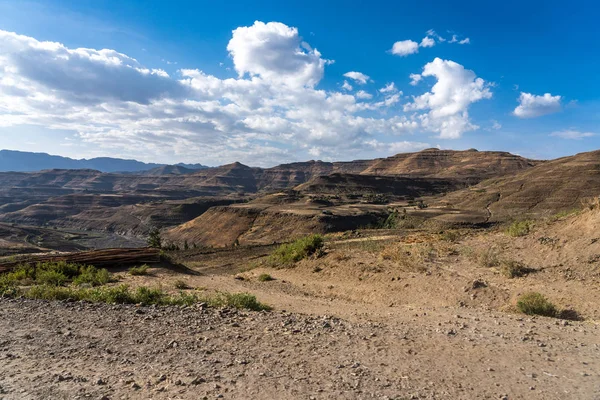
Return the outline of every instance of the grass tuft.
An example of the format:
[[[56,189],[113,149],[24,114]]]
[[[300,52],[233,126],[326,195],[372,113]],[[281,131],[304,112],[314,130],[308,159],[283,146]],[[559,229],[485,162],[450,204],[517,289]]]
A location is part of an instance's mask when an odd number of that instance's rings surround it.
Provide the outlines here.
[[[552,317],[556,317],[558,314],[558,310],[546,297],[539,293],[535,292],[531,292],[523,295],[518,299],[517,304],[517,308],[523,313],[530,315],[538,315]]]
[[[257,279],[260,282],[266,282],[275,280],[270,274],[262,273],[264,274],[260,274]]]
[[[144,265],[136,267],[133,267],[129,269],[129,274],[133,276],[143,276],[148,275],[148,272],[149,266],[145,264]]]

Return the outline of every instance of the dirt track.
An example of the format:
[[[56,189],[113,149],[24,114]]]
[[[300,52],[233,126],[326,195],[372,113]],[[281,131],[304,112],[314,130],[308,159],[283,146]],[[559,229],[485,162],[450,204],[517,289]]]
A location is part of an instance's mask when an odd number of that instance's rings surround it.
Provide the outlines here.
[[[500,399],[600,399],[600,361],[599,330],[597,325],[583,322],[571,322],[462,309],[408,309],[386,324],[365,321],[352,323],[331,317],[298,315],[280,311],[262,313],[192,308],[152,308],[15,300],[0,300],[0,399],[116,399],[120,398],[165,399],[229,398],[234,399],[405,399]]]

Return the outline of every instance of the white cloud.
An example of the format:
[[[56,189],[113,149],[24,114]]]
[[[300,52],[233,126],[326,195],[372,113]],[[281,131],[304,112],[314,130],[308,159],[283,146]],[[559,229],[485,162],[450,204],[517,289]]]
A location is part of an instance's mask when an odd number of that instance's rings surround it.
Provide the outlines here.
[[[448,40],[438,34],[437,33],[435,30],[431,29],[426,32],[427,35],[435,38],[440,42],[445,42]]]
[[[410,85],[415,86],[422,80],[422,76],[419,74],[410,74],[409,76],[411,80]]]
[[[492,129],[497,130],[501,129],[502,127],[502,126],[498,121],[494,120],[492,120]]]
[[[464,39],[459,41],[459,44],[462,45],[466,44],[470,44],[470,38],[466,38]]]
[[[587,132],[582,132],[575,130],[571,129],[567,129],[569,130],[557,131],[556,131],[550,134],[550,136],[562,138],[562,139],[579,140],[590,137],[591,137],[599,135],[597,133]]]
[[[313,49],[301,40],[297,29],[278,22],[264,23],[257,20],[251,27],[239,27],[232,32],[232,37],[228,44],[227,49],[232,56],[235,69],[241,78],[247,73],[251,76],[260,76],[264,78],[293,86],[314,86],[321,80],[327,60],[323,59],[317,49]]]
[[[561,95],[553,96],[549,93],[545,93],[544,95],[534,95],[529,93],[521,92],[520,96],[518,100],[520,104],[514,109],[514,115],[520,118],[533,118],[557,112],[561,110]]]
[[[180,69],[174,77],[161,70],[145,67],[131,57],[113,50],[71,49],[59,43],[39,41],[33,38],[0,31],[0,127],[34,126],[38,129],[63,130],[73,139],[74,146],[93,152],[165,162],[199,162],[214,165],[237,160],[254,165],[271,165],[295,159],[306,159],[311,151],[317,151],[325,159],[341,159],[356,158],[375,143],[396,143],[398,135],[415,132],[419,127],[420,117],[400,115],[392,108],[400,102],[401,93],[389,91],[383,100],[375,101],[341,92],[316,89],[328,62],[314,49],[302,41],[296,29],[281,24],[256,22],[252,26],[236,29],[228,46],[238,77],[225,79],[194,69]]]
[[[422,126],[434,132],[438,132],[440,138],[454,139],[460,137],[464,132],[476,129],[477,125],[471,124],[468,113],[468,109],[471,104],[480,100],[492,98],[492,94],[487,83],[482,79],[477,77],[473,71],[465,69],[462,65],[452,61],[435,58],[434,61],[425,65],[421,76],[425,77],[432,76],[438,80],[429,92],[413,98],[413,102],[404,106],[405,111],[427,110],[428,112],[419,116]]]
[[[400,56],[405,56],[416,53],[418,52],[419,44],[411,40],[406,40],[400,41],[394,43],[390,53]]]
[[[355,96],[359,99],[371,99],[373,96],[369,93],[363,90],[361,90],[357,92]]]
[[[379,89],[379,92],[384,93],[393,93],[397,92],[394,81],[389,83],[387,83],[384,87]]]
[[[420,43],[420,47],[433,47],[435,44],[435,40],[430,37],[426,36],[427,37],[424,37]]]
[[[341,85],[342,89],[343,89],[347,91],[352,91],[354,87],[345,80],[344,81],[342,87]]]
[[[360,84],[365,84],[370,80],[369,76],[360,72],[352,71],[346,73],[342,76],[352,79],[356,82]]]

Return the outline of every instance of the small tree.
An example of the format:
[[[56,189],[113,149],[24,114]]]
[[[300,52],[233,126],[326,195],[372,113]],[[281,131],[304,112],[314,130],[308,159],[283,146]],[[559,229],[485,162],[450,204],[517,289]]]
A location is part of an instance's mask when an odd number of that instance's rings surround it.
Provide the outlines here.
[[[150,232],[147,241],[148,246],[154,248],[158,248],[158,249],[162,248],[162,241],[161,237],[160,232],[157,228],[153,228]]]

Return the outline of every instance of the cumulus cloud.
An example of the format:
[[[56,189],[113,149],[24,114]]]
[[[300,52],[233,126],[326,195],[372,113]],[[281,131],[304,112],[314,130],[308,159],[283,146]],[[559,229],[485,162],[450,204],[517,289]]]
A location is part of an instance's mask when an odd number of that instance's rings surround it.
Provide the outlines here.
[[[4,67],[0,79],[0,89],[9,90],[13,93],[21,93],[21,99],[44,90],[50,96],[58,96],[79,104],[89,104],[112,100],[145,103],[165,97],[183,97],[186,93],[186,88],[174,81],[164,70],[144,68],[137,60],[109,49],[98,50],[81,48],[70,49],[59,43],[38,41],[32,38],[0,30],[0,67]]]
[[[409,75],[409,76],[411,80],[410,85],[415,86],[422,80],[422,78],[421,74],[413,74],[415,73]]]
[[[435,40],[430,37],[426,36],[427,37],[424,37],[420,43],[420,47],[433,47],[435,44]]]
[[[519,104],[514,111],[514,115],[520,118],[533,118],[557,112],[561,110],[561,95],[553,96],[549,93],[545,93],[544,95],[534,95],[529,93],[521,92],[520,96],[518,100]]]
[[[357,91],[355,96],[359,99],[371,99],[373,96],[369,93],[363,90]]]
[[[550,136],[562,138],[562,139],[579,140],[590,137],[597,136],[597,133],[589,132],[582,132],[572,129],[567,129],[569,130],[557,131],[556,131],[550,134]]]
[[[384,99],[371,100],[366,92],[354,95],[344,92],[316,89],[329,63],[318,51],[303,41],[296,29],[280,23],[255,22],[252,26],[235,29],[227,48],[239,77],[223,79],[196,69],[181,69],[171,76],[163,70],[148,68],[129,56],[113,50],[71,49],[59,43],[39,41],[30,37],[0,31],[0,127],[29,125],[70,132],[73,146],[83,145],[115,155],[127,154],[147,160],[201,162],[214,165],[237,160],[255,165],[271,165],[293,159],[306,159],[308,154],[317,152],[326,159],[355,158],[367,149],[376,149],[391,143],[403,143],[404,148],[420,147],[422,142],[397,141],[396,137],[417,131],[421,125],[420,115],[398,115],[394,108],[402,97],[393,84],[386,86]],[[349,78],[358,83],[371,79],[362,73]]]
[[[345,80],[344,81],[341,87],[343,89],[347,91],[352,91],[354,87]]]
[[[279,22],[271,22],[267,23],[256,21],[251,27],[240,27],[234,30],[232,37],[228,44],[227,49],[232,57],[235,69],[241,78],[247,73],[252,76],[260,76],[264,78],[294,86],[315,86],[322,78],[325,66],[329,61],[322,58],[318,50],[312,48],[303,41],[298,32],[297,28],[291,27]]]
[[[387,83],[384,87],[379,89],[379,92],[384,93],[393,93],[397,92],[394,81],[389,83]]]
[[[462,40],[461,40],[457,43],[461,44],[459,45],[470,44],[470,38],[466,38]]]
[[[360,72],[352,71],[345,73],[343,76],[353,80],[359,84],[365,84],[370,80],[369,76]]]
[[[464,132],[479,128],[471,123],[468,112],[469,105],[480,100],[492,98],[492,94],[487,83],[482,79],[477,77],[474,72],[453,61],[436,58],[431,62],[426,64],[420,76],[425,77],[434,77],[437,81],[429,92],[413,98],[413,102],[404,105],[404,111],[413,111],[424,110],[428,112],[419,116],[423,127],[438,133],[440,138],[453,139],[461,137]]]
[[[405,40],[403,41],[398,41],[393,44],[391,51],[392,54],[400,56],[405,56],[416,53],[418,52],[419,44],[411,40]]]

